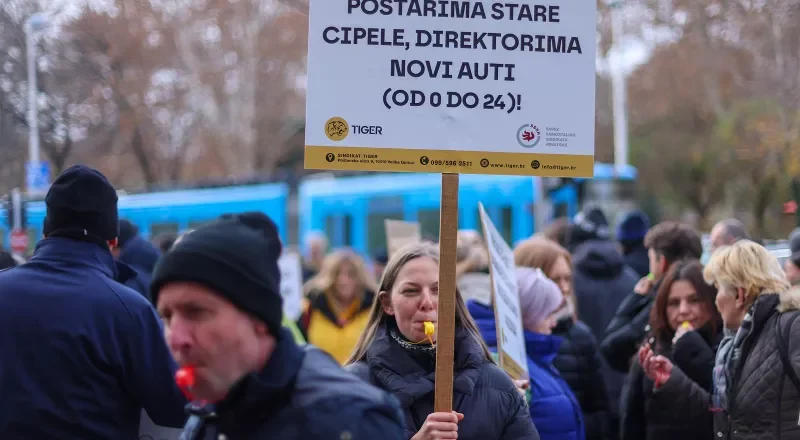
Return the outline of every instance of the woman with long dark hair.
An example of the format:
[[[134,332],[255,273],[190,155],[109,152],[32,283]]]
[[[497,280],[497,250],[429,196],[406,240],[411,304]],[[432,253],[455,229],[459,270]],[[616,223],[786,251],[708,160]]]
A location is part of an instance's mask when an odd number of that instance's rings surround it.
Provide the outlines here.
[[[651,332],[647,342],[650,350],[671,360],[697,384],[709,391],[712,386],[712,373],[717,345],[722,337],[722,319],[715,306],[717,289],[703,280],[703,266],[696,260],[676,262],[660,285],[650,317]],[[622,440],[655,440],[679,438],[683,440],[707,440],[713,435],[713,422],[712,413],[691,415],[673,401],[654,398],[654,381],[648,378],[638,362],[634,362],[629,373],[627,392],[623,397],[621,426]]]

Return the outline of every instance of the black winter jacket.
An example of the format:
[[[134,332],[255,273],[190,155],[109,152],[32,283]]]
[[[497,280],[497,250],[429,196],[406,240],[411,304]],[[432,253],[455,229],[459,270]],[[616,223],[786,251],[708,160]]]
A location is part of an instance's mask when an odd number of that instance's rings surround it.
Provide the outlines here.
[[[598,349],[597,343],[590,329],[581,321],[574,322],[571,316],[559,321],[552,333],[564,339],[553,364],[559,371],[572,390],[580,404],[583,413],[587,440],[604,440],[608,434],[609,414],[609,401],[602,372],[602,363]]]
[[[630,267],[641,277],[647,276],[650,272],[648,250],[643,245],[639,245],[625,253],[624,258],[625,263]]]
[[[276,349],[266,366],[261,372],[248,375],[234,387],[221,403],[203,407],[189,405],[190,416],[180,440],[221,439],[253,440],[276,439],[286,440],[363,439],[404,440],[403,417],[396,399],[375,387],[366,384],[344,371],[332,357],[313,346],[297,347],[289,330],[281,331]]]
[[[595,241],[587,241],[576,248],[573,258],[573,280],[578,310],[578,318],[590,328],[596,340],[601,340],[609,323],[614,316],[621,302],[633,289],[640,278],[633,270],[625,264],[622,257],[615,244],[609,241]],[[614,370],[604,362],[603,373],[608,393],[611,411],[615,416],[619,411],[619,399],[625,380],[625,375]]]
[[[573,280],[578,310],[578,316],[592,331],[597,340],[601,340],[609,323],[623,300],[633,289],[640,278],[633,270],[625,264],[622,256],[617,249],[614,243],[607,241],[589,241],[576,248],[573,258]]]
[[[508,375],[485,356],[478,341],[464,329],[456,328],[453,397],[453,410],[464,414],[464,418],[459,424],[459,440],[540,440],[530,416],[529,409]],[[422,426],[428,415],[433,412],[434,388],[435,354],[408,350],[392,339],[384,326],[379,329],[376,338],[368,350],[366,360],[350,365],[346,368],[363,380],[388,391],[398,398],[404,410],[406,419],[405,438],[410,439]]]
[[[713,437],[713,416],[711,412],[692,414],[675,401],[654,398],[654,382],[645,376],[639,362],[633,362],[628,377],[627,395],[623,397],[623,404],[621,422],[621,440],[707,440]],[[672,341],[663,341],[661,345],[665,348],[656,350],[668,358],[690,378],[705,390],[710,391],[712,387],[712,371],[714,367],[716,350],[722,338],[721,323],[718,322],[716,336],[709,326],[699,330],[686,333],[677,342],[674,347],[670,347]]]
[[[606,333],[601,342],[600,349],[609,365],[618,371],[627,372],[631,363],[631,359],[637,352],[641,344],[650,330],[649,321],[654,299],[660,285],[660,281],[655,283],[648,295],[640,295],[632,291],[628,295],[620,305],[615,315],[609,324]]]

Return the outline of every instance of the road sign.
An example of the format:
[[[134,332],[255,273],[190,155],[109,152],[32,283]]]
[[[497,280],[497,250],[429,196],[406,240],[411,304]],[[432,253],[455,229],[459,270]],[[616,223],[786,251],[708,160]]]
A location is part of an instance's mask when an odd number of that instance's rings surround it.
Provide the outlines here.
[[[26,231],[21,229],[16,229],[12,231],[10,239],[11,243],[11,247],[13,251],[20,254],[24,253],[28,250],[29,246],[29,237]]]
[[[321,1],[310,2],[305,167],[314,169],[524,175],[559,177],[592,177],[594,164],[596,8],[595,2],[560,2],[556,4],[504,3],[485,0],[424,2],[377,2],[373,0]]]
[[[50,168],[49,163],[45,161],[41,161],[37,163],[28,161],[26,164],[26,185],[28,193],[45,193],[49,189],[50,183]]]

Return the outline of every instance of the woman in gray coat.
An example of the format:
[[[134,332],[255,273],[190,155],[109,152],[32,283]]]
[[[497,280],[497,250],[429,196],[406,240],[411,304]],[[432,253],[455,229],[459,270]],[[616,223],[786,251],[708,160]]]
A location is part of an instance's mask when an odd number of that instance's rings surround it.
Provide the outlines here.
[[[674,407],[686,412],[686,418],[693,418],[699,413],[710,411],[714,414],[714,438],[734,440],[800,440],[798,421],[800,406],[800,327],[800,289],[791,290],[778,261],[764,247],[750,241],[741,241],[728,248],[721,249],[714,253],[704,271],[706,281],[714,283],[718,289],[716,305],[723,319],[725,336],[718,349],[713,372],[713,389],[710,393],[695,383],[665,357],[656,355],[647,347],[640,350],[639,360],[646,373],[655,383],[655,398],[675,402]]]

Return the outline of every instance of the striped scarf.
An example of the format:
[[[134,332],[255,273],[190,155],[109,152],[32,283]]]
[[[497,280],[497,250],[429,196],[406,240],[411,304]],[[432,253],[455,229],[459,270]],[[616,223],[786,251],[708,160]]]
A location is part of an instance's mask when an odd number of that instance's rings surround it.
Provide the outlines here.
[[[745,339],[751,332],[753,323],[753,316],[752,316],[755,304],[745,316],[741,325],[737,331],[734,331],[726,328],[723,332],[723,339],[719,345],[715,360],[715,365],[712,373],[714,387],[712,395],[712,403],[713,407],[718,409],[727,410],[729,403],[729,395],[741,356],[742,345]]]

